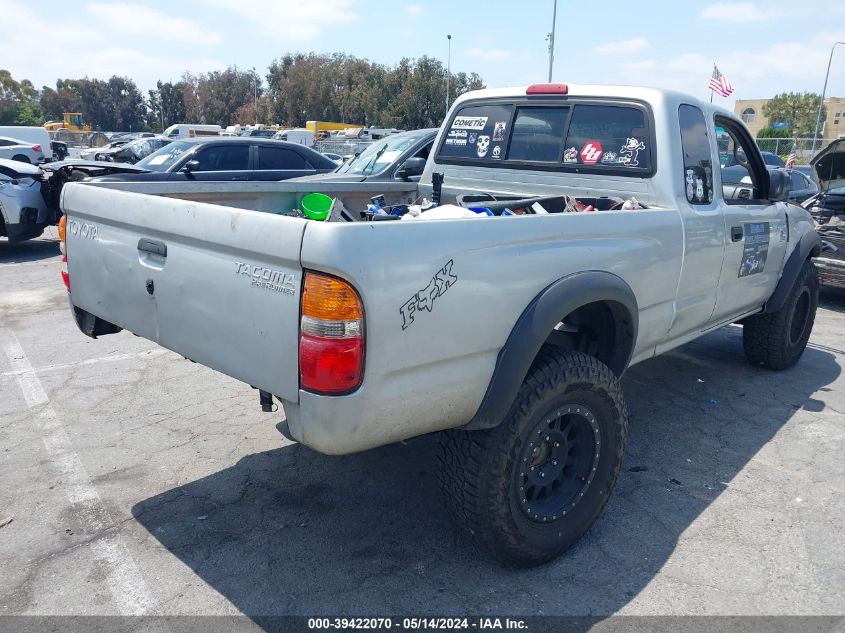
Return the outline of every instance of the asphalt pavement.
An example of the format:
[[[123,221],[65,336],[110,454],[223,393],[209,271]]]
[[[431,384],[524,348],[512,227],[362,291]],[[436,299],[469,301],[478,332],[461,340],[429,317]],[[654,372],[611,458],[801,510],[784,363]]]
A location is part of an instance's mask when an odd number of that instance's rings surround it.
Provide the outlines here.
[[[825,292],[808,349],[797,366],[781,373],[750,367],[743,358],[740,327],[729,327],[630,370],[624,380],[630,415],[630,438],[619,485],[595,527],[568,555],[542,568],[514,571],[485,560],[451,524],[442,508],[433,470],[435,442],[428,437],[351,456],[328,458],[285,439],[277,428],[285,413],[261,413],[257,391],[125,332],[91,341],[72,322],[60,276],[55,230],[48,237],[17,245],[0,241],[0,555],[0,615],[207,614],[416,614],[715,615],[840,615],[845,608],[845,293]]]

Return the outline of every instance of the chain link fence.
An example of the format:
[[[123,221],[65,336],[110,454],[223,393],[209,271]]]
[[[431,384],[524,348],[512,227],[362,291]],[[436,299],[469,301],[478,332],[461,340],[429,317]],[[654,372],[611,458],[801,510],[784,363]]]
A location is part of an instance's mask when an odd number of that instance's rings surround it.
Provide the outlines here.
[[[780,156],[785,162],[792,149],[795,145],[796,153],[796,164],[808,164],[813,156],[827,146],[833,139],[793,138],[757,138],[756,141],[760,150],[773,153]]]
[[[55,131],[48,131],[50,139],[66,143],[69,147],[82,148],[102,147],[109,142],[109,138],[105,133],[98,131],[73,131],[61,128]]]
[[[333,153],[342,156],[353,155],[361,152],[375,141],[365,140],[352,140],[326,140],[316,141],[314,147],[318,152],[325,153]]]

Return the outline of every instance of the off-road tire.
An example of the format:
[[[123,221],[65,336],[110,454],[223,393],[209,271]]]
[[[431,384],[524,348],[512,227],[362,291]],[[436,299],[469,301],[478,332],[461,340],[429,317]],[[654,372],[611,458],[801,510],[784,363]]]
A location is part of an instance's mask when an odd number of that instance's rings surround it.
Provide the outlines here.
[[[22,155],[16,155],[12,157],[12,160],[24,163],[31,164],[31,160],[25,155],[20,154]]]
[[[806,260],[782,308],[776,312],[751,316],[743,321],[743,345],[746,356],[752,364],[776,370],[786,369],[794,365],[802,355],[811,334],[818,303],[819,282],[816,268],[812,261]]]
[[[503,563],[516,566],[538,565],[554,559],[571,547],[588,531],[603,509],[614,487],[620,471],[627,435],[628,414],[619,380],[608,367],[595,358],[582,353],[543,349],[534,362],[503,422],[494,429],[474,431],[451,430],[440,434],[439,475],[447,507],[459,524],[465,527],[478,546]],[[589,451],[590,465],[576,472],[572,482],[586,482],[570,508],[569,500],[554,517],[531,518],[519,485],[525,468],[523,461],[531,443],[537,441],[534,431],[562,411],[576,411],[591,411],[586,436],[596,442]],[[578,474],[589,470],[593,467],[592,476]],[[557,419],[569,420],[568,413]]]

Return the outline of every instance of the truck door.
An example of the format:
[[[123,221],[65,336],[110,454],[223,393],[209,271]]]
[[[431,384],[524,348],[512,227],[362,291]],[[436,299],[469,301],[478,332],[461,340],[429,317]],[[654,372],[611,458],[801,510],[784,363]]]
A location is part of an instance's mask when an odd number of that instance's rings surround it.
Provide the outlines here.
[[[716,175],[716,199],[724,214],[728,236],[724,263],[717,293],[717,302],[712,321],[724,322],[763,305],[773,292],[779,278],[787,244],[786,204],[768,200],[768,173],[755,143],[746,128],[733,119],[716,116],[714,129],[721,153],[726,153],[730,163],[736,164],[728,169],[741,173],[730,175],[727,167]]]
[[[675,178],[683,181],[685,196],[678,199],[684,227],[684,256],[675,305],[675,317],[666,339],[675,339],[700,330],[709,320],[716,304],[718,283],[725,253],[726,236],[723,209],[714,199],[713,173],[719,167],[713,165],[712,133],[708,128],[705,117],[701,109],[693,105],[681,104],[678,111],[680,146],[683,159],[683,169],[678,166]]]

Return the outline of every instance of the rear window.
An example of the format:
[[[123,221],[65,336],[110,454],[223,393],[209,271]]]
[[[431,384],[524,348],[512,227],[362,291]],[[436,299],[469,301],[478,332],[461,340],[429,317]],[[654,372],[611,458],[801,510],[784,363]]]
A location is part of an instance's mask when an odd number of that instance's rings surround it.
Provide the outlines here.
[[[460,109],[453,118],[439,149],[438,157],[457,162],[490,163],[503,160],[512,167],[519,167],[526,163],[541,163],[551,167],[563,166],[572,168],[631,170],[641,173],[652,170],[651,139],[645,110],[632,105],[568,104],[544,105],[486,104],[468,106]]]
[[[513,110],[513,105],[481,105],[462,108],[453,119],[440,149],[440,156],[476,160],[503,160],[509,125]]]
[[[258,170],[308,170],[312,169],[311,167],[300,154],[290,149],[264,146],[259,146],[259,153]]]

